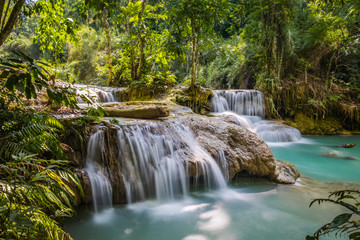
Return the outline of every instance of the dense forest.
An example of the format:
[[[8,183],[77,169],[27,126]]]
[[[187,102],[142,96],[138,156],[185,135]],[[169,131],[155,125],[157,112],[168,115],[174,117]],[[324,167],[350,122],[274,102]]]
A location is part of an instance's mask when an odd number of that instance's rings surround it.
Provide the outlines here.
[[[57,111],[76,111],[76,97],[70,88],[60,88],[54,82],[61,82],[129,88],[131,98],[155,98],[169,91],[177,85],[185,85],[196,94],[196,89],[203,87],[213,89],[259,89],[266,95],[267,118],[280,119],[300,129],[303,133],[318,134],[335,134],[360,131],[360,1],[356,0],[186,0],[57,0],[0,0],[0,174],[1,178],[0,209],[0,239],[33,239],[41,237],[52,239],[65,239],[69,238],[56,221],[65,216],[73,216],[73,207],[82,195],[77,176],[68,170],[65,162],[43,159],[66,159],[68,145],[61,143],[67,133],[64,124],[48,115]],[[44,106],[31,106],[31,100],[39,97],[41,89],[45,89],[48,100]],[[101,109],[91,109],[88,119],[76,121],[79,127],[102,113]]]
[[[323,0],[301,1],[296,0],[288,1],[225,1],[221,0],[197,1],[94,1],[67,0],[63,1],[24,1],[11,33],[7,28],[11,12],[20,1],[6,1],[0,7],[2,15],[1,22],[2,29],[1,56],[6,56],[10,50],[19,50],[34,59],[44,61],[49,65],[47,69],[51,77],[65,82],[128,87],[137,95],[155,96],[178,84],[208,87],[214,89],[243,88],[263,90],[267,98],[267,118],[281,118],[293,123],[305,133],[326,134],[340,133],[341,129],[358,130],[360,118],[358,105],[360,84],[359,37],[359,16],[360,4],[356,1],[327,1]]]

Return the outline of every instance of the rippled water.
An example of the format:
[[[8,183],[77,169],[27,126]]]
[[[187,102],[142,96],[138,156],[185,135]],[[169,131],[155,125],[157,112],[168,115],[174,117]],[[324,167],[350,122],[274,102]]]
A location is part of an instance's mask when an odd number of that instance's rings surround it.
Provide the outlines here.
[[[209,192],[192,192],[185,200],[160,202],[153,200],[107,209],[96,214],[89,208],[80,209],[79,220],[73,219],[65,223],[65,228],[75,240],[103,239],[164,240],[174,239],[191,240],[232,240],[248,239],[274,240],[305,239],[306,235],[311,233],[338,214],[342,210],[325,204],[318,206],[308,207],[311,200],[318,197],[325,197],[329,192],[346,188],[360,188],[356,183],[360,183],[360,156],[359,152],[360,142],[360,137],[356,136],[348,137],[308,137],[301,143],[282,144],[272,145],[271,147],[277,159],[293,162],[302,173],[301,179],[294,185],[280,185],[268,182],[267,180],[251,178],[240,179],[232,184],[228,189]],[[351,160],[322,156],[323,153],[333,152],[339,157],[354,157],[358,160]],[[349,149],[329,147],[346,143],[356,143],[356,147]],[[336,239],[333,237],[325,237],[321,239]]]

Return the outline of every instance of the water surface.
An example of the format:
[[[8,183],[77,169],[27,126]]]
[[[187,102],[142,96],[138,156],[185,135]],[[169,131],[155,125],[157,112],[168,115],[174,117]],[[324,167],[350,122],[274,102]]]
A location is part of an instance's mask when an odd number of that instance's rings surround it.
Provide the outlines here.
[[[90,207],[82,209],[79,214],[79,220],[73,219],[65,223],[65,228],[75,240],[105,239],[160,240],[178,239],[183,240],[233,240],[249,239],[274,240],[305,239],[306,235],[312,233],[318,228],[341,212],[341,209],[326,204],[318,206],[308,207],[311,199],[327,196],[328,192],[348,188],[355,188],[360,189],[356,183],[360,183],[360,157],[359,153],[360,137],[356,136],[346,137],[309,137],[300,143],[282,144],[273,144],[271,148],[276,159],[293,162],[303,175],[295,185],[278,185],[263,179],[247,178],[241,179],[231,184],[229,188],[221,191],[201,192],[194,192],[184,199],[162,202],[151,200],[124,206],[117,206],[95,214]],[[334,152],[340,157],[352,156],[359,160],[351,160],[322,156],[325,152]],[[346,143],[356,143],[356,147],[349,149],[329,147]],[[321,239],[339,239],[330,236]]]

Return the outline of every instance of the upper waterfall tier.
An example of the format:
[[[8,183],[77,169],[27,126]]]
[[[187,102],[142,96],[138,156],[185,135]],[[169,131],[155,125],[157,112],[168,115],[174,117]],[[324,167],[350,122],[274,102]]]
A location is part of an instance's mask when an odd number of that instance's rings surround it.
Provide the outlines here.
[[[299,141],[301,138],[301,134],[298,129],[280,124],[264,120],[265,114],[265,110],[264,97],[262,92],[255,90],[217,90],[213,92],[212,107],[212,111],[216,113],[220,113],[227,116],[231,116],[237,124],[248,129],[256,134],[265,141],[269,143],[290,142]]]
[[[126,95],[126,88],[121,88],[103,87],[91,85],[87,85],[73,84],[74,85],[70,85],[76,90],[76,92],[79,97],[79,101],[80,103],[84,103],[80,96],[81,95],[83,95],[91,99],[96,103],[100,102],[102,103],[115,102],[119,102],[124,100],[124,96]]]
[[[214,97],[213,95],[212,111],[217,112],[232,111],[240,115],[258,116],[264,118],[265,114],[265,110],[264,97],[262,91],[252,90],[219,90],[213,91]]]

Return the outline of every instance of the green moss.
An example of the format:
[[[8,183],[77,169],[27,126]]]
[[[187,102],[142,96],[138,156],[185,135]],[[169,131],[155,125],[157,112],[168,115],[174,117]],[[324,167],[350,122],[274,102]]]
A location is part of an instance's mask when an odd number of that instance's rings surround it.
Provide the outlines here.
[[[301,112],[297,113],[295,117],[293,122],[289,122],[291,121],[289,120],[286,121],[292,126],[298,129],[304,134],[325,135],[329,135],[340,134],[343,129],[342,126],[341,122],[337,119],[333,118],[329,118],[321,119],[316,120],[308,116]]]

